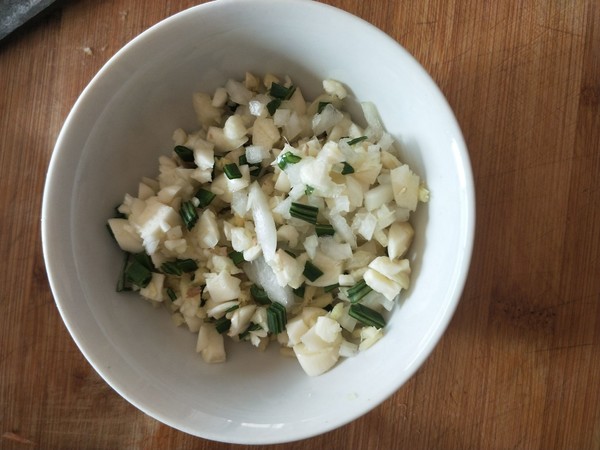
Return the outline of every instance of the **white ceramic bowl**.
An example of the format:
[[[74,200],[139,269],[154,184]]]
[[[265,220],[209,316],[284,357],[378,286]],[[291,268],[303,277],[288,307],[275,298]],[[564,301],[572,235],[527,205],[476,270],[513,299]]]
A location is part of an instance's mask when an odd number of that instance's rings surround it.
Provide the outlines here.
[[[422,67],[394,40],[359,18],[323,4],[304,0],[219,0],[184,11],[152,27],[123,48],[101,70],[78,99],[61,132],[49,168],[42,213],[44,253],[51,286],[60,313],[74,340],[93,367],[117,392],[148,415],[185,432],[213,440],[250,444],[284,442],[310,437],[341,426],[371,410],[401,387],[426,359],[442,335],[457,305],[467,274],[474,234],[474,195],[471,168],[460,129],[442,94]],[[316,95],[324,78],[335,78],[346,84],[358,100],[375,102],[387,129],[402,143],[406,161],[426,180],[432,200],[413,217],[417,235],[410,256],[413,261],[413,286],[393,313],[383,339],[366,352],[342,362],[321,377],[309,378],[295,361],[281,357],[276,350],[259,353],[248,345],[228,345],[228,363],[207,366],[195,352],[195,335],[173,325],[167,313],[135,297],[116,293],[114,287],[123,257],[106,232],[105,222],[125,192],[135,192],[139,178],[156,172],[158,156],[171,150],[171,133],[176,127],[196,128],[190,95],[196,90],[210,91],[231,77],[240,78],[247,70],[259,74],[267,72],[290,75],[310,98]]]

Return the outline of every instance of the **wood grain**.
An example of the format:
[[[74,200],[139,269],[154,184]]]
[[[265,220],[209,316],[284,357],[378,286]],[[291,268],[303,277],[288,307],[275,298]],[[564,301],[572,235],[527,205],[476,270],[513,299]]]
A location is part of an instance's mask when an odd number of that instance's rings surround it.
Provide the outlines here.
[[[444,91],[462,127],[472,160],[477,190],[477,233],[472,266],[460,306],[444,337],[424,366],[401,390],[369,414],[340,429],[304,441],[268,448],[305,449],[509,449],[575,449],[600,448],[600,127],[600,3],[596,0],[454,0],[392,1],[331,0],[326,2],[362,17],[392,35],[420,61]],[[149,0],[65,1],[0,42],[0,258],[4,261],[0,275],[0,449],[101,449],[214,449],[243,448],[192,437],[156,422],[127,403],[99,378],[77,349],[61,321],[48,286],[41,252],[40,211],[45,173],[58,132],[78,95],[103,64],[125,43],[160,20],[198,2]]]

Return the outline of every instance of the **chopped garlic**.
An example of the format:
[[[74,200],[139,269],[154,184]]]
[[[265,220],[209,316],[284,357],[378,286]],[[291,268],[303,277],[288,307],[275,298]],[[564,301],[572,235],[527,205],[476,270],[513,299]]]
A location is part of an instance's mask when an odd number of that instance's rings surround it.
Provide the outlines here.
[[[126,217],[107,221],[118,245],[129,254],[124,280],[134,279],[132,287],[155,306],[164,303],[176,325],[184,325],[198,335],[196,349],[207,363],[225,362],[224,335],[262,350],[271,342],[280,346],[287,355],[294,356],[308,376],[317,376],[332,368],[341,357],[350,357],[370,347],[383,336],[380,319],[360,316],[351,300],[377,312],[391,311],[400,292],[409,287],[411,270],[406,254],[416,233],[408,221],[419,202],[427,202],[430,193],[417,175],[403,162],[392,135],[386,133],[373,103],[361,103],[367,127],[359,126],[345,109],[348,90],[338,80],[323,80],[323,93],[309,102],[288,76],[279,78],[270,73],[261,78],[247,72],[242,81],[230,80],[210,94],[196,91],[191,98],[200,126],[196,131],[174,130],[172,137],[174,145],[185,147],[159,158],[157,178],[141,178],[135,197],[126,193],[118,211]]]

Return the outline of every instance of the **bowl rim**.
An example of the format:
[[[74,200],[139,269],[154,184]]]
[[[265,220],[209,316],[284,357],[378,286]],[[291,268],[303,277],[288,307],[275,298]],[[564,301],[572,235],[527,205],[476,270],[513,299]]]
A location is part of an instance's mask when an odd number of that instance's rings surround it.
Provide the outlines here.
[[[460,301],[468,275],[473,249],[475,234],[475,191],[472,169],[465,141],[456,118],[445,97],[433,79],[415,58],[396,40],[369,22],[348,12],[330,5],[309,0],[285,0],[290,3],[332,11],[358,23],[379,39],[392,43],[397,50],[413,61],[421,76],[425,78],[447,109],[453,126],[458,132],[455,138],[459,160],[457,164],[463,171],[465,202],[462,210],[460,237],[464,243],[461,259],[456,264],[455,288],[437,328],[429,340],[427,346],[414,363],[403,382],[389,390],[386,394],[374,399],[370,407],[366,410],[358,409],[341,420],[333,420],[309,431],[293,432],[289,429],[287,436],[278,435],[260,439],[231,439],[218,432],[199,431],[180,424],[136,398],[132,398],[92,356],[78,334],[72,318],[61,302],[61,286],[57,279],[53,258],[56,244],[51,238],[50,224],[47,219],[53,215],[52,207],[59,161],[70,130],[80,110],[103,76],[136,45],[148,37],[178,21],[183,15],[207,13],[226,4],[244,3],[248,0],[216,0],[188,8],[166,18],[153,25],[132,39],[113,55],[94,76],[80,94],[67,116],[56,141],[47,171],[42,202],[41,229],[43,253],[49,282],[54,299],[62,319],[72,338],[88,362],[101,377],[122,397],[141,411],[159,421],[183,432],[211,440],[241,444],[270,444],[290,442],[308,438],[336,429],[358,418],[379,405],[394,394],[406,381],[412,377],[430,355],[446,330]],[[255,4],[272,4],[282,0],[253,0]]]

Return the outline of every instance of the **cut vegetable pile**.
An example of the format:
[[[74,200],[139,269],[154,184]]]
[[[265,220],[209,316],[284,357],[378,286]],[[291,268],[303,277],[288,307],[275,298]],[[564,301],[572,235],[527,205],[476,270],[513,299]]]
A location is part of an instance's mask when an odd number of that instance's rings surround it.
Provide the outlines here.
[[[165,304],[177,326],[184,324],[198,336],[196,349],[207,363],[225,362],[224,336],[264,349],[271,342],[279,343],[282,353],[296,357],[304,371],[313,377],[331,369],[341,357],[350,357],[374,344],[382,337],[387,312],[391,310],[401,290],[409,287],[411,268],[405,255],[415,235],[408,216],[430,195],[419,178],[400,158],[392,137],[385,132],[373,103],[362,103],[367,128],[357,125],[343,107],[347,92],[342,84],[334,80],[323,81],[324,93],[310,103],[288,77],[281,80],[270,74],[259,78],[247,72],[244,81],[230,80],[212,94],[194,93],[193,103],[201,128],[193,132],[175,129],[173,154],[159,158],[159,177],[140,180],[137,198],[127,193],[114,218],[108,220],[109,229],[126,256],[117,291],[134,290],[155,305]]]

